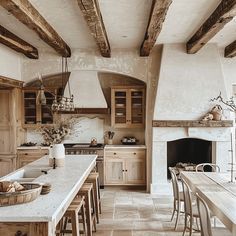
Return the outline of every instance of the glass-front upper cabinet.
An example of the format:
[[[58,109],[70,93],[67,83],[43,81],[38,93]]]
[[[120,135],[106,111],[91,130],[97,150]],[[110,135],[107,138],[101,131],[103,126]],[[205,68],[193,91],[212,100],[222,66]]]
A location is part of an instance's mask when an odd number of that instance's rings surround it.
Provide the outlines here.
[[[113,87],[111,90],[111,120],[112,126],[119,128],[130,128],[143,127],[145,122],[144,123],[145,105],[145,89],[142,87],[124,87],[118,86],[120,87]]]
[[[53,94],[49,93],[50,92],[45,92],[46,100],[46,104],[42,105],[37,102],[38,96],[38,90],[30,90],[26,89],[28,90],[23,90],[23,126],[26,127],[33,127],[37,125],[46,125],[53,124],[53,113],[51,109],[51,107],[53,100]]]

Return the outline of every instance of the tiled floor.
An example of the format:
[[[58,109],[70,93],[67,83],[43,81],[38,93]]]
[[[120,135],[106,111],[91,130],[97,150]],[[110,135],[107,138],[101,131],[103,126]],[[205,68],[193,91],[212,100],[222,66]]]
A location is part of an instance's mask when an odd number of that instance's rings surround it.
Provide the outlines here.
[[[183,227],[183,216],[177,231],[173,230],[174,222],[170,222],[173,201],[170,196],[153,196],[141,190],[132,190],[107,187],[101,192],[102,200],[102,213],[100,216],[100,222],[97,226],[97,232],[93,234],[96,236],[178,236],[182,235]],[[193,234],[197,236],[201,234],[195,233]]]

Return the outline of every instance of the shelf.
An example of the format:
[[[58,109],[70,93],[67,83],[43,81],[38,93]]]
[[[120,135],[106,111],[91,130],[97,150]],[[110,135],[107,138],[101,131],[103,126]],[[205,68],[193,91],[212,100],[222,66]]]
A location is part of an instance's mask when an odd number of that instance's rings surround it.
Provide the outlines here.
[[[152,125],[152,127],[213,127],[211,128],[218,127],[233,127],[233,120],[211,121],[193,120],[153,120]]]

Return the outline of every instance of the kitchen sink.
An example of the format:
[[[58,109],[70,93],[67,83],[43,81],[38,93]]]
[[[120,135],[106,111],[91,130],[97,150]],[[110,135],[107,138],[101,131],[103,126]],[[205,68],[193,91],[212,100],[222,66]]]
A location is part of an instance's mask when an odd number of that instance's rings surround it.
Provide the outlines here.
[[[28,169],[23,169],[15,173],[11,176],[8,176],[7,180],[22,182],[31,182],[35,179],[42,175],[46,174],[53,168],[49,167],[51,168],[46,168]]]

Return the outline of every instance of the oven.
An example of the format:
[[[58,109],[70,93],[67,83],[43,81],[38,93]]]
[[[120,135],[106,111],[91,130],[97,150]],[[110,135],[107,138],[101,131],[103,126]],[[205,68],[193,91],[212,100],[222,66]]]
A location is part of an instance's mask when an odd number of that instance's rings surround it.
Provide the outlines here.
[[[92,146],[89,144],[84,143],[82,144],[77,144],[73,143],[75,144],[64,144],[65,148],[66,155],[97,155],[96,164],[96,169],[99,174],[99,176],[100,188],[104,188],[104,145],[102,144],[98,144],[94,146]]]

